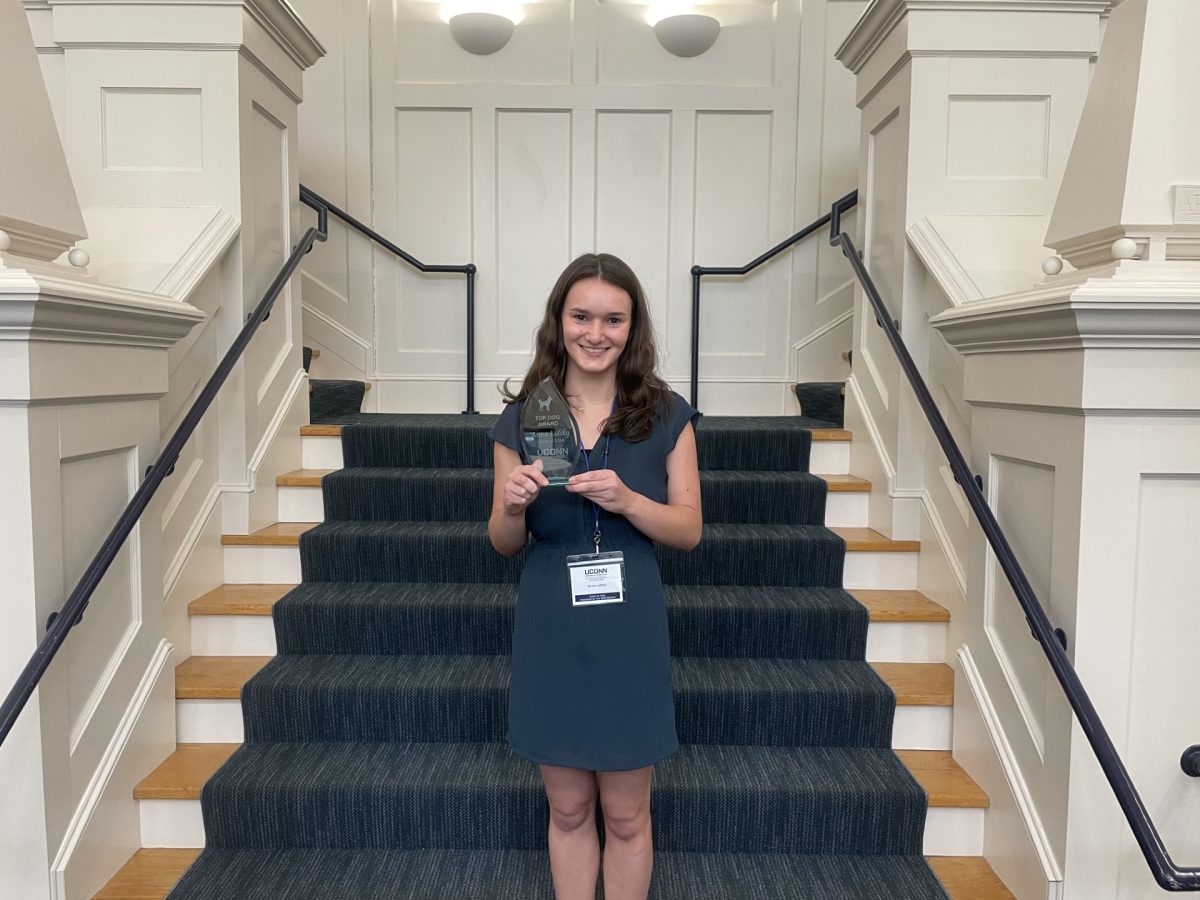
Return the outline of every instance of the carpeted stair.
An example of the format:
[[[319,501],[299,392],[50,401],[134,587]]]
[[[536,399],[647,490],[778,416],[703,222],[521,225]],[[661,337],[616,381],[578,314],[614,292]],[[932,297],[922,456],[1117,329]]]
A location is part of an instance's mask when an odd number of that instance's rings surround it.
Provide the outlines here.
[[[279,654],[242,689],[247,741],[203,788],[202,803],[208,847],[170,895],[178,900],[227,898],[486,898],[524,900],[553,897],[545,851],[547,808],[536,767],[513,755],[503,741],[513,614],[520,563],[492,552],[483,522],[491,501],[489,416],[345,416],[342,452],[348,468],[323,479],[326,521],[300,539],[304,582],[275,605],[274,618]],[[825,483],[806,474],[810,440],[806,419],[708,418],[698,430],[706,524],[702,545],[690,554],[660,550],[671,636],[680,749],[656,768],[653,796],[656,900],[869,900],[939,900],[947,896],[920,856],[927,798],[889,748],[895,697],[863,660],[868,614],[840,585],[845,545],[824,527]]]
[[[353,380],[321,379],[310,378],[310,422],[314,424],[331,422],[360,413],[367,386],[365,382]],[[312,348],[302,347],[303,367],[306,372],[310,371],[313,354]]]
[[[823,422],[825,427],[844,428],[845,382],[810,382],[794,384],[794,390],[803,416]]]

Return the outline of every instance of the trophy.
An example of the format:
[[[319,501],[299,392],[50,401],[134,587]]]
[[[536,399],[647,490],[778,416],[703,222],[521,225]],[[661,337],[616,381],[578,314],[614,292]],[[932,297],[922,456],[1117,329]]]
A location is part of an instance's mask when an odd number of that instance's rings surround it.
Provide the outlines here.
[[[521,419],[522,443],[522,459],[525,464],[532,464],[537,458],[543,461],[543,471],[550,485],[564,485],[574,472],[581,453],[581,443],[578,426],[567,403],[550,378],[546,378],[526,397]]]

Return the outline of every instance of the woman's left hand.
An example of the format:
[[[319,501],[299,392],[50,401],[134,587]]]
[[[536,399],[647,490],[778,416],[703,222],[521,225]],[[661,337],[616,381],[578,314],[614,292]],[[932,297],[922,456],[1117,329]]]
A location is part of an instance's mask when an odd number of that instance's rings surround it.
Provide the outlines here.
[[[573,475],[566,484],[567,492],[581,494],[607,511],[622,514],[626,512],[633,492],[625,485],[617,474],[611,468]]]

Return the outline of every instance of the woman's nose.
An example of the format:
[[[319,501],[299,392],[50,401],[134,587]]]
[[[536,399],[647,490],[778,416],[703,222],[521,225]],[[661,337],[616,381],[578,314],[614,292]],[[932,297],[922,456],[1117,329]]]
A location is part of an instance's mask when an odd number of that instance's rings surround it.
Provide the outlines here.
[[[603,323],[599,320],[593,320],[588,328],[587,335],[589,340],[593,343],[598,343],[603,337]]]

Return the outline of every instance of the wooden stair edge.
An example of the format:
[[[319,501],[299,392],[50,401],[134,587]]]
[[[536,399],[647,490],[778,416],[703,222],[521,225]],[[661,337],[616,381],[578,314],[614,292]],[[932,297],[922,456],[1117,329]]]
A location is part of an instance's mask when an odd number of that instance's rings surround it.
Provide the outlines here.
[[[170,891],[202,851],[198,849],[144,849],[138,850],[95,896],[93,900],[162,900]],[[952,900],[1015,900],[1014,895],[1007,889],[984,857],[927,857],[926,861],[943,885]]]
[[[143,848],[136,851],[93,898],[93,900],[163,900],[200,854],[201,849]]]
[[[135,800],[198,800],[204,785],[242,745],[234,743],[178,744],[176,750],[134,787],[133,796]],[[985,809],[990,805],[987,794],[957,763],[949,751],[909,750],[893,750],[897,757],[927,794],[931,808]]]
[[[853,433],[847,429],[829,428],[811,429],[813,442],[850,442],[853,438]],[[336,437],[341,435],[341,425],[331,424],[309,424],[300,426],[301,436],[324,437]]]
[[[314,522],[278,522],[249,534],[222,534],[221,541],[222,546],[298,546],[300,535],[321,523]],[[828,530],[845,540],[847,552],[919,552],[920,541],[890,539],[874,529],[858,527],[833,527]]]
[[[302,468],[276,476],[275,484],[279,486],[317,488],[321,486],[323,478],[338,470],[330,469]],[[816,477],[826,482],[829,493],[869,493],[872,486],[871,482],[858,476],[847,474],[833,474],[811,473]]]
[[[245,584],[231,583],[218,586],[190,602],[187,608],[188,616],[270,616],[274,604],[298,585],[294,584]],[[848,593],[867,608],[870,622],[944,623],[950,620],[950,612],[918,591],[905,590],[849,589]]]
[[[952,900],[1017,900],[1009,890],[984,857],[927,857],[926,861],[949,895]]]

